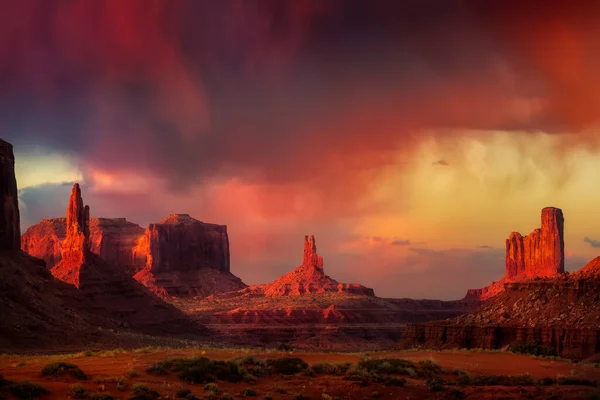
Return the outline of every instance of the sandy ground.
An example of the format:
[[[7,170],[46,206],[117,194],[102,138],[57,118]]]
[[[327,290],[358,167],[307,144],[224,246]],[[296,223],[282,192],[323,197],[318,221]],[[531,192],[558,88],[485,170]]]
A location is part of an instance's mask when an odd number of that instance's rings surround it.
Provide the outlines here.
[[[116,388],[116,383],[109,381],[116,377],[127,376],[128,371],[135,370],[140,376],[127,379],[128,387],[137,382],[147,383],[149,387],[159,392],[162,398],[174,399],[177,389],[188,388],[200,398],[206,398],[207,394],[203,389],[203,385],[188,385],[174,375],[153,376],[146,373],[146,368],[158,361],[179,357],[202,356],[217,360],[225,360],[242,355],[252,354],[264,359],[270,359],[286,356],[299,357],[309,364],[320,362],[348,362],[355,363],[366,354],[296,352],[284,353],[272,351],[193,349],[163,350],[157,348],[140,351],[125,351],[103,352],[95,356],[75,355],[26,356],[0,355],[0,374],[12,381],[30,380],[41,384],[52,392],[41,399],[66,399],[69,386],[78,381],[70,377],[50,378],[41,377],[40,372],[45,365],[54,361],[64,361],[76,364],[91,378],[83,383],[92,393],[100,389],[94,378],[100,377],[106,380],[101,389],[112,393],[119,399],[131,398],[130,389],[120,393]],[[275,375],[259,378],[255,384],[218,382],[219,388],[237,398],[245,398],[240,393],[250,386],[258,395],[253,398],[264,399],[269,392],[273,399],[296,399],[297,394],[303,393],[305,399],[328,399],[324,394],[345,399],[375,398],[378,394],[385,399],[442,399],[453,398],[448,390],[438,393],[430,393],[423,379],[408,379],[408,384],[404,388],[388,387],[378,383],[371,383],[364,387],[356,383],[343,380],[343,376],[325,376],[309,377],[300,374],[289,377]],[[574,376],[600,381],[600,369],[591,365],[575,364],[568,361],[557,361],[499,352],[456,351],[452,352],[406,351],[402,352],[374,352],[366,355],[373,358],[399,358],[411,360],[433,360],[447,370],[460,369],[475,375],[511,375],[528,374],[535,378]],[[554,385],[546,387],[466,387],[460,389],[468,399],[520,398],[549,399],[553,398],[584,399],[592,389],[587,387]],[[277,393],[275,388],[284,388],[287,394]]]

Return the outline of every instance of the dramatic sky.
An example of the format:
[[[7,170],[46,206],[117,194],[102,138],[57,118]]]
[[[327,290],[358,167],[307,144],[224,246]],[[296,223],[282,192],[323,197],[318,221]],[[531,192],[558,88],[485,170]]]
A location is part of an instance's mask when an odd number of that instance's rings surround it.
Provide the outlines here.
[[[125,217],[144,226],[171,213],[188,213],[203,221],[228,225],[233,272],[249,284],[269,281],[301,263],[303,234],[315,234],[326,272],[338,280],[372,286],[380,296],[452,299],[462,297],[467,289],[484,286],[504,275],[504,240],[512,230],[525,234],[538,227],[543,206],[561,207],[565,213],[567,264],[572,271],[600,252],[600,139],[600,5],[593,1],[363,0],[23,0],[3,2],[0,24],[0,136],[15,145],[23,229],[45,218],[64,215],[71,182],[80,181],[93,216]]]

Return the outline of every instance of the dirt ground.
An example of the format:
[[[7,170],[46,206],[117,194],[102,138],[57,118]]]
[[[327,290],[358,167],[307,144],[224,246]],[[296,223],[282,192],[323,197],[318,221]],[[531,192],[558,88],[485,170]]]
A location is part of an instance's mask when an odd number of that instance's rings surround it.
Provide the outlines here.
[[[474,375],[513,375],[528,374],[534,378],[556,378],[574,376],[600,382],[600,369],[592,365],[574,364],[569,361],[545,359],[538,359],[531,356],[501,352],[451,351],[446,352],[416,351],[357,353],[334,353],[255,351],[250,349],[232,350],[198,349],[149,349],[104,351],[91,355],[79,354],[40,356],[24,356],[6,355],[0,356],[0,374],[9,381],[22,381],[27,380],[41,384],[51,392],[41,399],[68,399],[67,392],[72,383],[80,382],[91,392],[103,391],[112,393],[118,399],[128,399],[132,397],[131,386],[136,383],[145,383],[160,394],[162,399],[174,399],[178,390],[188,388],[201,399],[208,399],[208,392],[204,391],[204,385],[191,385],[181,380],[174,374],[156,376],[147,374],[146,369],[154,363],[172,358],[202,356],[217,360],[227,360],[234,357],[252,354],[262,359],[273,359],[285,356],[300,358],[310,365],[322,362],[333,363],[344,362],[357,363],[362,357],[379,358],[398,358],[415,361],[424,360],[435,361],[449,377],[456,368]],[[253,383],[242,382],[238,383],[217,382],[222,393],[229,393],[236,399],[246,398],[241,394],[247,387],[256,392],[256,399],[264,399],[268,393],[272,399],[361,399],[367,398],[400,399],[577,399],[596,398],[595,388],[587,386],[567,386],[563,385],[510,387],[496,386],[458,386],[433,393],[429,389],[424,378],[416,379],[407,378],[407,384],[403,387],[387,387],[381,383],[368,383],[365,387],[356,382],[344,380],[344,376],[330,375],[307,376],[300,374],[289,376],[274,374],[266,377],[260,377]],[[56,361],[63,361],[77,365],[91,378],[86,381],[79,381],[70,377],[46,378],[39,374],[45,365]],[[116,377],[126,377],[128,388],[124,391],[118,391],[114,381]],[[140,375],[133,377],[127,377],[133,369]]]

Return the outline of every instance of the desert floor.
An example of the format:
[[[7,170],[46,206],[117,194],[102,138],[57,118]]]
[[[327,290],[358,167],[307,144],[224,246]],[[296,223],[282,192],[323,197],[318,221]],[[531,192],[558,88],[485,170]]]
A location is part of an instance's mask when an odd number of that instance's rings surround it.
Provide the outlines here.
[[[600,368],[590,364],[574,363],[567,360],[540,358],[503,352],[489,352],[461,350],[436,352],[430,351],[411,351],[352,353],[324,353],[291,351],[285,352],[272,350],[195,348],[185,349],[144,348],[135,350],[90,351],[74,354],[32,356],[0,355],[0,375],[11,382],[30,381],[40,384],[49,391],[40,399],[67,399],[70,386],[79,382],[92,393],[111,393],[118,399],[132,399],[135,385],[144,384],[164,399],[175,399],[177,391],[187,388],[199,399],[243,398],[271,399],[369,399],[373,398],[394,399],[567,399],[600,399],[600,393],[595,384],[600,378]],[[388,358],[414,361],[429,360],[441,368],[435,375],[446,382],[439,391],[431,391],[432,384],[423,376],[396,375],[401,379],[406,379],[405,387],[390,385],[368,378],[361,382],[347,380],[348,372],[335,375],[298,373],[291,375],[276,373],[236,383],[217,380],[220,394],[211,396],[204,388],[205,384],[190,384],[182,380],[173,372],[163,376],[151,375],[145,370],[156,363],[170,359],[202,356],[214,360],[225,360],[248,355],[264,360],[271,360],[283,357],[298,357],[310,365],[318,363],[357,363],[361,360]],[[498,375],[514,376],[524,374],[536,379],[553,378],[554,383],[501,386],[481,386],[457,383],[458,369],[472,377]],[[74,364],[81,368],[89,378],[83,381],[67,376],[42,377],[41,372],[45,365],[60,361]],[[250,388],[257,395],[250,397],[241,393]],[[575,377],[587,380],[579,382],[573,380],[567,384],[567,377]],[[11,394],[5,389],[5,398],[12,399]],[[123,382],[117,390],[117,381]]]

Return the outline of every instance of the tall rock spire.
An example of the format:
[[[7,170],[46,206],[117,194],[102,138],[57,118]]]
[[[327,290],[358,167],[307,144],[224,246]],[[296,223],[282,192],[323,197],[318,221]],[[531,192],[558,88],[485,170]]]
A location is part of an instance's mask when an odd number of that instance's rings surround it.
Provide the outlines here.
[[[74,184],[67,211],[66,224],[66,238],[62,245],[62,262],[50,270],[55,277],[79,287],[80,269],[90,258],[90,237],[89,206],[84,206],[79,184]]]
[[[20,249],[20,218],[18,204],[17,186],[14,167],[15,163],[13,148],[11,144],[0,139],[0,250],[16,250]]]
[[[304,252],[303,261],[302,265],[311,266],[316,266],[323,269],[323,257],[319,256],[317,252],[316,243],[314,236],[310,236],[306,235],[304,239]]]

